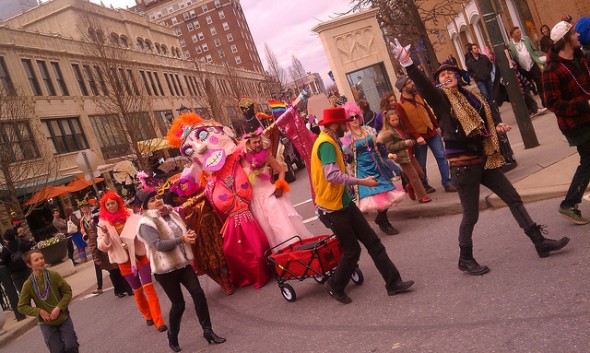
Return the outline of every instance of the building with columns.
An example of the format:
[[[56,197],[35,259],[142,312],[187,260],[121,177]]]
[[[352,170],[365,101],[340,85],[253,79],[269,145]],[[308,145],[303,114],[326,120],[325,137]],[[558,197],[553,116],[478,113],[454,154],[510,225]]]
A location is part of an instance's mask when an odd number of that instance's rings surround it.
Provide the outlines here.
[[[322,79],[319,73],[311,73],[293,82],[286,83],[284,88],[286,92],[290,90],[292,94],[287,96],[297,96],[299,92],[305,89],[309,91],[313,95],[321,94],[322,93],[326,93],[325,87]]]
[[[119,118],[121,113],[111,103],[114,97],[103,71],[99,70],[104,61],[95,54],[96,46],[88,38],[100,38],[112,54],[110,72],[127,99],[141,99],[141,106],[129,113],[136,118],[141,140],[150,141],[165,136],[172,118],[178,115],[178,107],[185,106],[206,117],[211,117],[227,125],[241,118],[237,105],[239,95],[250,96],[263,106],[271,95],[264,75],[254,71],[235,69],[230,72],[224,67],[184,58],[178,38],[173,29],[150,21],[136,13],[121,9],[112,9],[83,0],[51,0],[6,21],[0,23],[0,83],[1,87],[0,106],[12,100],[18,99],[27,106],[29,113],[17,119],[2,115],[0,119],[0,148],[14,150],[14,163],[27,162],[36,174],[44,171],[39,166],[52,157],[59,160],[59,171],[50,177],[54,185],[63,185],[73,177],[82,174],[75,160],[80,151],[89,149],[97,154],[103,175],[109,183],[112,177],[108,169],[116,162],[133,158],[132,143],[123,131]],[[167,155],[158,149],[146,151],[157,169],[157,160]],[[88,27],[84,19],[88,17],[101,24],[100,29]],[[5,180],[0,172],[0,197],[6,198]],[[18,190],[18,195],[24,201],[32,188]],[[22,131],[11,139],[7,133],[18,128]],[[0,209],[0,215],[9,215]],[[6,219],[0,219],[5,226]]]

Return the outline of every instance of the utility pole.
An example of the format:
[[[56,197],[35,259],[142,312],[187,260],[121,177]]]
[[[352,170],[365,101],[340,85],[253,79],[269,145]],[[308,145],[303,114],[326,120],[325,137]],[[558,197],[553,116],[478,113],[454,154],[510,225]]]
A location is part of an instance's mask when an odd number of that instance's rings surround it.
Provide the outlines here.
[[[524,144],[525,148],[532,148],[539,145],[536,134],[527,110],[525,101],[520,89],[516,76],[508,61],[506,49],[494,9],[490,0],[477,0],[478,5],[488,32],[494,52],[497,66],[505,82],[507,82],[506,88]]]

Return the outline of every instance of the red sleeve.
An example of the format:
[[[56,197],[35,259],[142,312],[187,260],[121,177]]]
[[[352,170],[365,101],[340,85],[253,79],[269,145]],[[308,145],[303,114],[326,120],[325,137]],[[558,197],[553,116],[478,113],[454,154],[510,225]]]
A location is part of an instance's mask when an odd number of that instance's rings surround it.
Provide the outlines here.
[[[397,104],[395,109],[398,115],[403,126],[408,134],[415,140],[421,137],[422,136],[418,133],[410,122],[405,111],[401,105],[402,104]]]

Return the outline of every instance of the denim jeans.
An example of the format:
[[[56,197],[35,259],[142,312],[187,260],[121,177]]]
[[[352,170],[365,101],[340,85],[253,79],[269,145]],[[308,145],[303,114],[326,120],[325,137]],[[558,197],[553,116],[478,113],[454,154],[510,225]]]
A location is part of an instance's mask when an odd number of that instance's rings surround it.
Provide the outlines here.
[[[478,88],[481,94],[485,97],[487,101],[491,101],[492,89],[492,84],[491,79],[487,79],[489,80],[481,81],[475,81]]]
[[[393,289],[400,280],[400,275],[397,269],[389,257],[384,246],[378,236],[370,226],[356,204],[351,203],[349,207],[342,210],[327,213],[321,210],[318,211],[319,218],[326,227],[330,228],[334,233],[339,242],[340,247],[342,251],[342,256],[339,263],[330,279],[331,286],[334,291],[341,292],[345,289],[357,265],[361,252],[359,241],[364,245],[385,282],[387,290]]]
[[[51,353],[55,352],[74,353],[79,353],[79,344],[72,320],[69,317],[65,322],[60,325],[53,326],[55,325],[40,324],[39,327],[42,333],[46,345]]]
[[[425,176],[424,176],[425,186],[429,185],[427,176],[426,165],[428,148],[430,148],[437,162],[441,177],[442,185],[445,187],[452,183],[449,174],[449,167],[444,148],[443,142],[441,136],[437,133],[434,137],[428,139],[424,145],[417,144],[414,146],[416,158],[420,164]]]
[[[472,247],[472,235],[474,227],[478,220],[479,212],[479,206],[480,184],[485,186],[495,193],[508,205],[511,212],[520,227],[524,230],[530,229],[530,227],[535,225],[524,206],[520,196],[508,179],[504,175],[499,168],[493,169],[484,169],[484,164],[476,165],[451,167],[451,175],[453,182],[457,189],[460,200],[463,210],[463,216],[459,231],[459,243],[460,247]]]
[[[569,208],[581,203],[583,195],[590,181],[590,139],[582,144],[576,146],[580,159],[580,163],[574,174],[569,188],[564,199],[559,206],[562,208]]]

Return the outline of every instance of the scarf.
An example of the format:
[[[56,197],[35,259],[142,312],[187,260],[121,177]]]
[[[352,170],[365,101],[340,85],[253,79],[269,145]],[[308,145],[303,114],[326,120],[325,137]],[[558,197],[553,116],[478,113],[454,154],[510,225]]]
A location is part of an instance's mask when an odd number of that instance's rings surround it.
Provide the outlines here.
[[[479,102],[483,106],[485,114],[485,122],[471,103],[469,102],[467,97],[458,90],[451,90],[447,88],[442,88],[450,103],[452,112],[459,122],[465,133],[468,137],[482,136],[485,156],[486,156],[485,169],[493,169],[498,168],[505,164],[504,159],[500,151],[498,136],[495,127],[490,108],[482,95],[476,92],[471,93]]]

